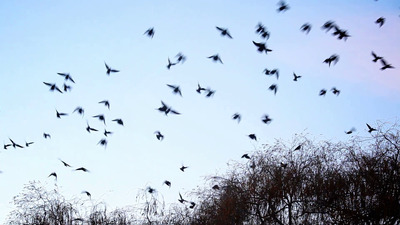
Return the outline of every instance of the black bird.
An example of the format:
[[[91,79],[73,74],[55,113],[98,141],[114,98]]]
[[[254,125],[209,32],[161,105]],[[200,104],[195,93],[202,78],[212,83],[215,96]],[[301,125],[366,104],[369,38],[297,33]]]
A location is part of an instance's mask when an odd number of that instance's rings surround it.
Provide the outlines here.
[[[214,190],[219,190],[221,188],[217,185],[215,185],[211,188]]]
[[[257,141],[257,138],[255,134],[249,134],[248,137],[253,140]]]
[[[98,114],[100,115],[93,116],[93,118],[98,118],[101,122],[102,120],[105,125],[106,123],[105,122],[105,118],[103,114]]]
[[[63,164],[65,167],[71,167],[71,165],[70,165],[64,161],[60,159],[59,159]]]
[[[251,157],[246,153],[247,154],[243,154],[241,157],[241,158],[250,159]]]
[[[179,86],[175,85],[173,85],[167,84],[167,86],[173,89],[173,93],[176,94],[180,94],[178,95],[182,96],[182,94]]]
[[[370,133],[374,131],[376,131],[378,130],[372,127],[368,124],[366,124],[369,130],[367,131]]]
[[[24,147],[16,143],[11,139],[9,137],[9,139],[11,142],[12,147],[14,148],[18,147],[19,148],[24,148]]]
[[[91,198],[91,194],[87,191],[83,191],[80,193],[85,194],[89,197],[90,200]]]
[[[302,25],[300,29],[302,31],[307,33],[308,34],[311,30],[311,26],[312,28],[311,24],[307,23],[306,23]]]
[[[28,147],[35,142],[25,142],[25,146]]]
[[[345,131],[346,134],[351,134],[357,130],[353,127],[353,129],[352,127],[349,131]]]
[[[224,28],[223,28],[216,26],[216,29],[220,31],[221,32],[221,36],[227,36],[232,39],[232,37],[229,32],[228,29]]]
[[[279,79],[279,69],[275,69],[269,70],[267,69],[268,68],[264,69],[264,73],[267,75],[271,75],[270,76],[276,75],[277,79]]]
[[[167,113],[171,113],[179,115],[180,113],[172,109],[170,109],[172,108],[168,106],[162,101],[161,100],[162,106],[157,109],[158,110],[161,112],[164,112],[166,116],[167,115],[169,114]]]
[[[61,116],[66,116],[69,114],[65,113],[61,113],[56,110],[56,116],[57,118],[61,118]]]
[[[338,36],[338,38],[339,40],[344,39],[346,41],[349,36],[350,38],[350,36],[347,32],[347,30],[343,30],[339,29],[336,25],[335,28],[334,26],[335,30],[332,35],[334,36]]]
[[[73,113],[76,112],[81,115],[83,116],[84,114],[84,109],[83,108],[78,106],[78,107],[74,109]]]
[[[330,68],[330,66],[333,61],[335,65],[338,61],[339,60],[339,56],[335,54],[332,55],[328,58],[323,61],[323,63],[327,63],[329,66]]]
[[[56,84],[51,83],[43,82],[44,84],[50,87],[50,91],[52,91],[56,90],[61,93],[63,93],[56,85]]]
[[[215,62],[220,62],[222,65],[223,63],[219,55],[218,54],[214,54],[216,55],[213,55],[206,58],[210,58]]]
[[[156,138],[161,141],[165,138],[164,137],[161,133],[160,131],[155,131],[154,133],[156,134]]]
[[[184,166],[180,167],[180,169],[183,173],[184,171],[184,170],[188,168],[187,166]]]
[[[167,67],[168,71],[171,67],[172,66],[176,65],[178,63],[171,63],[170,59],[168,57],[168,62]]]
[[[103,134],[107,137],[108,135],[114,133],[110,131],[107,131],[106,128]]]
[[[190,204],[189,208],[192,209],[195,207],[196,203],[194,202],[190,202],[191,206]]]
[[[171,186],[171,182],[167,180],[165,180],[164,183],[166,185],[170,188]]]
[[[206,91],[207,92],[206,97],[211,97],[215,94],[215,90],[211,90],[210,88],[207,88]]]
[[[179,195],[180,199],[179,197],[178,201],[183,204],[186,200],[184,199],[183,198],[181,194],[179,192]]]
[[[285,1],[281,0],[278,4],[279,8],[278,7],[277,11],[280,12],[286,11],[290,8],[289,5],[286,4]]]
[[[68,82],[68,80],[72,82],[72,83],[76,83],[75,82],[72,78],[69,73],[56,73],[59,75],[64,77],[66,82],[67,80]]]
[[[6,149],[12,145],[13,144],[5,144],[3,145],[5,150],[8,150]]]
[[[269,52],[273,51],[272,50],[267,48],[266,43],[261,42],[259,43],[258,43],[254,41],[253,42],[253,43],[257,48],[258,51],[262,53],[264,50],[266,54]]]
[[[153,188],[149,186],[148,188],[147,186],[147,191],[151,194],[155,193],[156,191],[157,190]]]
[[[89,172],[89,170],[83,167],[81,167],[74,170],[77,171]]]
[[[377,25],[378,23],[381,28],[385,22],[385,18],[383,17],[378,18],[375,22]]]
[[[383,59],[380,60],[383,65],[384,66],[379,69],[382,70],[382,71],[386,69],[391,68],[393,69],[394,67],[390,64],[389,64]]]
[[[372,51],[371,53],[374,58],[372,61],[375,62],[379,61],[377,60],[381,60],[384,58],[382,57],[377,55]]]
[[[201,91],[205,91],[206,89],[200,86],[200,84],[198,84],[198,88],[196,89],[196,93],[197,91],[200,95],[201,93]]]
[[[321,28],[321,29],[325,29],[326,31],[327,32],[331,30],[332,28],[337,27],[334,21],[327,21]]]
[[[54,176],[56,181],[57,181],[57,174],[54,172],[53,172],[47,177]]]
[[[269,90],[274,91],[275,96],[277,92],[277,84],[272,84],[269,88]]]
[[[235,113],[232,117],[233,120],[237,120],[238,122],[239,124],[241,120],[241,115],[239,113]]]
[[[107,75],[111,75],[109,74],[112,73],[121,72],[119,70],[113,69],[110,67],[105,63],[105,68],[106,66],[107,72],[106,71]]]
[[[260,34],[266,31],[266,27],[260,22],[259,22],[256,27],[256,33]]]
[[[110,108],[110,104],[108,100],[104,100],[97,103],[102,104],[104,104],[109,110]]]
[[[154,34],[155,34],[154,27],[150,28],[149,29],[145,31],[143,35],[146,34],[148,37],[153,38]]]
[[[280,162],[282,163],[280,163],[282,168],[286,168],[288,164],[286,163]]]
[[[269,31],[265,31],[261,33],[261,37],[268,40],[270,36],[270,32]]]
[[[303,76],[298,75],[300,76],[296,75],[296,73],[293,73],[294,79],[293,77],[293,81],[299,81],[297,80]]]
[[[97,143],[105,147],[106,149],[107,144],[107,140],[103,138],[104,139],[102,139]]]
[[[325,96],[325,95],[327,91],[326,89],[322,89],[321,91],[320,89],[319,95],[321,96]]]
[[[339,90],[335,87],[334,86],[331,90],[333,94],[337,95],[337,97],[340,93],[340,90]]]
[[[302,146],[303,145],[299,145],[293,150],[295,151],[300,150]]]
[[[262,122],[266,124],[269,124],[272,120],[268,115],[264,115],[262,119]]]
[[[119,118],[117,119],[111,120],[115,122],[116,122],[120,125],[124,126],[123,120]]]
[[[184,55],[180,52],[175,56],[177,59],[177,63],[181,63],[179,62],[184,63],[186,60],[186,56]]]
[[[63,86],[64,93],[65,92],[67,92],[71,90],[72,88],[73,87],[64,83]]]
[[[51,135],[47,133],[43,133],[43,137],[46,138],[44,139],[51,138]]]
[[[86,128],[87,132],[91,133],[89,132],[93,131],[98,131],[98,130],[91,127],[90,127],[88,123],[87,122],[87,127]]]

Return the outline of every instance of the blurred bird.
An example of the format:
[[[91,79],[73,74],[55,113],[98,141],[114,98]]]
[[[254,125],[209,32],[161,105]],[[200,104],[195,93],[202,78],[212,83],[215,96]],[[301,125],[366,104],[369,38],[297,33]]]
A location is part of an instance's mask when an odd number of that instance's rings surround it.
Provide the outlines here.
[[[276,75],[276,78],[279,79],[279,69],[275,69],[277,68],[270,70],[269,71],[266,67],[266,69],[264,69],[264,73],[267,75],[274,76],[272,75]]]
[[[259,22],[256,27],[256,33],[260,34],[266,31],[266,27],[260,22]]]
[[[44,84],[50,87],[50,91],[52,91],[56,90],[61,93],[63,93],[56,85],[56,84],[51,83],[43,82]]]
[[[192,209],[195,207],[195,204],[196,206],[195,202],[190,202],[191,206],[190,204],[189,208]]]
[[[72,87],[73,86],[70,86],[64,83],[63,86],[64,93],[65,92],[71,91]]]
[[[207,88],[206,91],[207,92],[206,97],[211,97],[215,94],[215,90],[211,90],[210,88]]]
[[[104,104],[109,110],[110,108],[110,104],[108,100],[104,100],[97,103],[102,104]]]
[[[334,36],[338,36],[338,38],[339,40],[344,39],[346,41],[349,36],[350,38],[350,36],[347,32],[347,30],[343,30],[339,29],[336,25],[334,28],[335,30],[332,35]]]
[[[219,190],[221,188],[217,185],[215,185],[211,188],[214,190]]]
[[[147,189],[148,193],[152,194],[156,192],[156,189],[153,188],[149,186],[148,188],[147,186]]]
[[[383,17],[379,17],[375,22],[377,25],[378,23],[381,28],[385,22],[385,18]]]
[[[295,151],[300,150],[302,146],[303,145],[299,145],[293,150]]]
[[[43,137],[46,138],[44,139],[51,138],[51,135],[47,133],[43,133]]]
[[[170,188],[171,186],[171,182],[167,180],[165,180],[164,183],[166,185]]]
[[[335,87],[334,86],[331,90],[333,94],[337,95],[337,97],[340,93],[340,90],[339,90]]]
[[[108,135],[114,133],[110,131],[107,131],[106,128],[103,134],[105,134],[103,135],[107,137]]]
[[[91,127],[90,127],[88,123],[87,122],[87,127],[86,128],[87,132],[91,133],[89,132],[93,131],[98,131],[98,130]]]
[[[47,177],[54,176],[56,181],[57,181],[57,174],[54,172],[53,172]]]
[[[253,140],[257,141],[257,138],[255,134],[249,134],[248,137]]]
[[[351,134],[357,130],[353,127],[353,129],[352,127],[349,131],[345,131],[346,134]]]
[[[232,117],[233,120],[237,120],[238,122],[239,124],[241,120],[241,115],[239,113],[235,113]]]
[[[276,96],[277,90],[277,84],[272,84],[268,89],[275,92],[274,93]]]
[[[184,200],[181,194],[179,192],[179,195],[180,199],[179,197],[178,201],[183,204],[183,203],[187,201],[185,199]]]
[[[336,27],[336,25],[334,21],[328,21],[320,28],[326,30],[326,32],[330,31],[332,28]]]
[[[80,193],[85,194],[89,197],[90,200],[91,198],[91,194],[87,191],[83,191]]]
[[[269,124],[272,120],[268,115],[264,115],[262,119],[262,122],[266,124]]]
[[[184,170],[188,168],[187,166],[184,166],[180,167],[180,169],[183,173],[184,171]]]
[[[294,74],[293,72],[294,79],[293,77],[293,81],[299,81],[297,80],[303,76],[298,75],[300,76],[297,76],[295,72]]]
[[[378,130],[372,127],[367,123],[368,124],[366,124],[369,130],[367,131],[370,133],[374,131],[376,131]]]
[[[119,70],[113,69],[110,67],[105,63],[105,68],[106,66],[107,72],[106,70],[107,75],[111,75],[109,74],[112,73],[121,72]]]
[[[102,120],[105,125],[106,123],[105,122],[105,118],[103,114],[101,114],[93,116],[93,118],[98,118],[101,122]]]
[[[277,10],[278,12],[282,12],[286,11],[290,8],[289,5],[286,4],[285,1],[281,0],[278,4],[279,8]]]
[[[69,73],[56,73],[59,75],[64,77],[66,82],[67,80],[68,82],[68,80],[72,82],[72,83],[76,83],[75,82],[72,78]]]
[[[180,94],[178,95],[182,96],[181,90],[179,86],[167,84],[167,86],[173,89],[173,93],[176,94]]]
[[[156,134],[156,138],[161,141],[165,138],[164,137],[161,133],[160,131],[155,131],[154,133]]]
[[[330,66],[333,61],[335,65],[338,61],[339,60],[339,56],[335,54],[332,55],[328,58],[323,61],[323,63],[327,63],[329,66],[330,68]]]
[[[389,64],[383,59],[380,60],[383,65],[384,66],[379,69],[382,70],[382,71],[386,69],[391,68],[393,69],[394,67],[390,64]]]
[[[81,167],[74,170],[77,171],[89,172],[89,170],[83,167]]]
[[[326,89],[322,89],[321,91],[320,89],[319,95],[321,96],[325,96],[325,95],[327,91]]]
[[[120,125],[124,126],[123,120],[119,118],[117,119],[115,119],[111,121],[116,122]]]
[[[379,61],[377,60],[381,60],[384,58],[380,56],[378,56],[372,51],[371,53],[374,58],[372,61],[375,62]]]
[[[168,71],[171,67],[172,66],[176,65],[178,63],[171,63],[170,59],[168,57],[168,62],[167,67]]]
[[[65,167],[71,167],[71,165],[70,165],[64,161],[60,159],[59,159],[63,164]]]
[[[107,140],[103,138],[104,139],[102,139],[97,143],[105,147],[106,149],[107,145]]]
[[[258,51],[262,53],[264,50],[266,54],[269,52],[273,51],[272,50],[267,48],[266,43],[264,43],[260,42],[260,43],[253,41],[253,43],[257,48]]]
[[[6,149],[12,145],[10,144],[4,144],[3,146],[5,147],[2,147],[6,150],[8,150]]]
[[[223,28],[216,26],[216,29],[220,31],[221,32],[221,36],[227,36],[232,39],[232,37],[229,32],[228,29],[224,28]]]
[[[16,147],[20,148],[24,148],[24,147],[16,143],[11,139],[9,138],[10,141],[13,148],[17,148]]]
[[[300,29],[302,31],[307,33],[308,34],[311,30],[311,26],[312,28],[311,24],[307,23],[306,23],[302,25]]]
[[[206,58],[210,58],[215,62],[220,62],[222,65],[223,63],[219,55],[218,54],[214,54],[216,55],[213,55]]]
[[[84,109],[83,108],[78,106],[78,107],[74,109],[73,113],[76,112],[81,115],[83,116],[84,114]]]
[[[57,118],[61,118],[61,116],[66,116],[69,114],[65,113],[61,113],[56,110],[56,116]]]
[[[198,84],[198,88],[196,89],[196,93],[197,91],[200,95],[201,93],[201,91],[205,91],[206,89],[200,86],[200,84]]]
[[[241,157],[241,158],[250,159],[251,157],[246,153],[247,154],[243,154]]]
[[[35,142],[25,142],[25,146],[28,147]]]
[[[186,60],[186,56],[184,55],[180,52],[175,56],[177,59],[177,63],[181,63],[179,62],[184,63]]]
[[[155,34],[154,27],[150,28],[149,29],[145,31],[143,35],[146,34],[148,37],[153,38],[154,34]]]
[[[170,113],[171,113],[175,114],[180,115],[180,113],[174,110],[170,107],[166,105],[163,101],[161,101],[162,105],[162,106],[157,109],[158,110],[161,112],[164,112],[166,116],[167,115]]]

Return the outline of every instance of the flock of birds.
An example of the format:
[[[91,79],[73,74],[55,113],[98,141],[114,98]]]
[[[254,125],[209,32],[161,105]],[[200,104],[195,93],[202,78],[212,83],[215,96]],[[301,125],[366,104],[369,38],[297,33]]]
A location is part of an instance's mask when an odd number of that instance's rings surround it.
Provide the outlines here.
[[[266,39],[267,41],[271,34],[263,24],[259,23],[255,26],[255,31],[264,41],[259,42],[253,41],[252,42],[258,52],[267,54],[274,51],[267,47]],[[65,93],[71,91],[72,87],[75,82],[70,73],[56,73],[63,78],[64,84],[59,87],[56,83],[48,82],[42,82],[47,86],[51,92]],[[328,21],[320,27],[327,32],[332,31],[332,35],[339,40],[346,40],[351,37],[347,30],[341,28],[333,21]],[[107,147],[108,140],[107,139],[113,132],[106,129],[106,119],[103,113],[91,116],[91,118],[99,120],[104,125],[103,132],[104,137],[99,140],[97,144],[102,146]],[[171,114],[176,115],[181,115],[178,111],[161,100],[161,106],[155,109],[166,116]],[[394,67],[385,60],[382,56],[379,56],[372,50],[373,63],[381,62],[382,66],[379,70],[394,69]],[[168,70],[177,65],[186,61],[186,57],[183,53],[179,53],[175,56],[176,60],[173,63],[169,57],[166,66]],[[3,144],[6,151],[9,147],[18,148],[27,148],[35,142],[27,141],[25,145],[17,143],[9,137],[9,142]],[[212,97],[216,91],[209,88],[205,88],[198,84],[196,92],[200,94],[205,93],[206,98]],[[333,54],[321,62],[329,66],[337,64],[339,60],[339,55]],[[216,31],[223,37],[233,39],[233,37],[227,28],[216,26]],[[279,80],[279,68],[270,69],[266,68],[263,73],[268,76],[274,76]],[[179,85],[171,84],[166,84],[167,88],[171,88],[173,94],[182,96],[182,92]],[[289,5],[284,1],[279,1],[277,11],[284,12],[290,9]],[[195,208],[196,202],[185,200],[179,192],[179,197],[178,201],[183,204],[189,203],[189,208]],[[120,71],[111,67],[105,62],[105,73],[109,76]],[[313,26],[309,23],[305,23],[300,27],[300,31],[309,34]],[[206,57],[214,62],[223,64],[221,57],[217,54]],[[99,132],[101,129],[92,127],[86,120],[86,130],[88,133]],[[153,39],[156,30],[152,27],[145,31],[143,34]],[[85,117],[85,111],[83,107],[77,106],[72,112]],[[264,115],[261,120],[264,124],[268,124],[272,122],[272,118],[268,115]],[[276,95],[278,90],[278,84],[271,84],[268,89]],[[124,121],[120,118],[112,118],[111,122],[119,125],[124,126]],[[60,119],[69,115],[69,113],[56,111],[55,116]],[[232,119],[240,123],[242,115],[237,112],[232,115]],[[157,140],[162,141],[165,136],[159,131],[155,131],[154,133]],[[97,102],[110,110],[110,103],[107,99]],[[384,26],[385,18],[381,17],[374,22],[380,27]],[[331,87],[330,91],[337,96],[342,92],[335,87]],[[293,81],[297,82],[303,77],[293,72]],[[320,89],[319,96],[325,96],[329,90],[326,89]],[[78,167],[74,171],[91,172],[84,167]],[[47,177],[53,177],[57,181],[57,172],[51,172]],[[247,136],[251,139],[257,141],[257,135],[253,133]],[[367,128],[370,133],[377,130],[366,123]],[[151,194],[157,190],[149,186],[146,191]],[[49,133],[44,132],[42,136],[46,139],[52,138]],[[59,159],[63,166],[68,167],[73,167],[68,163]],[[172,182],[165,179],[164,184],[171,188]],[[352,128],[344,133],[348,134],[353,133],[356,129]],[[182,165],[179,169],[183,172],[189,167]],[[247,154],[243,154],[241,158],[248,159],[252,158]],[[81,192],[91,198],[90,192],[86,191]],[[218,184],[211,187],[215,190],[219,189]],[[298,145],[294,150],[300,150],[302,145]],[[282,162],[281,166],[286,168],[287,164]]]

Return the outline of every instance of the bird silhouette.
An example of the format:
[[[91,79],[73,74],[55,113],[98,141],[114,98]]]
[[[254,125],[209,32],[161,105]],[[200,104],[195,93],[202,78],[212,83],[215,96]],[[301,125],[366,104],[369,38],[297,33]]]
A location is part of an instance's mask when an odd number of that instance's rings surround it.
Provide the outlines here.
[[[345,131],[346,134],[351,134],[357,130],[353,127],[354,128],[349,129],[351,130]]]
[[[70,165],[64,161],[60,159],[59,159],[63,164],[65,167],[71,167],[71,165]]]
[[[380,17],[374,22],[377,24],[379,24],[379,27],[382,27],[385,22],[385,18],[384,17]]]
[[[380,60],[383,65],[383,66],[379,69],[383,71],[384,70],[388,69],[389,68],[393,69],[394,67],[390,64],[389,64],[383,59]]]
[[[303,145],[299,145],[293,150],[295,151],[300,150],[302,146]]]
[[[43,133],[43,137],[46,138],[44,139],[51,138],[51,135],[47,133]]]
[[[101,122],[102,120],[104,124],[106,124],[104,115],[102,114],[97,115],[93,116],[93,118],[98,118]]]
[[[78,171],[89,172],[89,170],[83,167],[78,167],[80,168],[75,169],[75,171]]]
[[[54,172],[53,172],[47,177],[54,176],[56,181],[57,181],[57,174]]]
[[[212,189],[215,190],[219,190],[220,188],[217,184],[213,186]]]
[[[302,25],[300,29],[301,31],[306,32],[307,35],[311,30],[312,26],[310,25],[312,24],[306,23]]]
[[[143,35],[145,35],[145,33],[148,37],[153,38],[154,34],[155,34],[154,27],[153,27],[149,28],[149,29],[145,31]]]
[[[268,115],[264,115],[262,119],[262,122],[266,124],[269,124],[272,120]]]
[[[168,71],[171,67],[172,66],[176,65],[178,63],[172,63],[168,57],[168,62],[167,67]]]
[[[83,116],[84,114],[84,109],[83,108],[78,106],[78,107],[75,108],[73,112],[73,113],[76,112],[81,115]]]
[[[180,168],[180,169],[183,173],[185,170],[186,169],[189,167],[185,166],[182,165]]]
[[[16,147],[20,148],[24,148],[24,147],[16,143],[11,139],[9,138],[10,141],[13,148],[17,148]]]
[[[169,115],[167,114],[171,113],[179,115],[180,113],[174,110],[170,107],[166,105],[166,104],[162,101],[161,100],[162,106],[157,109],[158,110],[161,112],[164,112],[165,115]]]
[[[339,90],[335,87],[334,86],[331,90],[333,94],[337,95],[337,97],[340,93],[340,90]]]
[[[91,127],[90,127],[88,123],[87,122],[87,127],[86,128],[87,132],[91,133],[89,132],[93,131],[98,131],[98,130]]]
[[[64,77],[65,81],[69,81],[68,80],[72,82],[72,83],[76,83],[75,82],[72,78],[69,73],[56,73],[59,75]]]
[[[107,137],[109,135],[113,133],[114,132],[108,131],[107,132],[106,128],[103,134],[105,134],[103,135]]]
[[[61,118],[61,116],[66,116],[69,114],[65,113],[61,113],[56,110],[56,116],[57,118]]]
[[[280,164],[282,168],[286,168],[288,164],[286,163],[281,162]]]
[[[277,68],[270,70],[266,68],[265,70],[264,68],[264,73],[267,75],[271,76],[276,75],[276,78],[279,79],[279,69],[275,69]]]
[[[294,79],[293,77],[293,81],[299,81],[297,80],[303,76],[298,75],[300,76],[296,75],[296,73],[293,73]]]
[[[257,138],[255,134],[249,134],[248,137],[253,140],[257,141]]]
[[[323,63],[327,63],[329,66],[329,68],[332,62],[335,64],[338,62],[339,58],[339,56],[335,54],[332,55],[328,58],[323,61]]]
[[[117,119],[112,120],[113,122],[117,122],[119,125],[124,126],[123,120],[119,118]]]
[[[64,93],[55,85],[57,84],[51,83],[43,82],[44,84],[50,87],[50,89],[49,90],[53,92],[55,90],[56,90],[61,93]]]
[[[190,202],[190,204],[189,208],[192,209],[195,207],[196,203],[194,202]]]
[[[25,146],[28,147],[32,144],[34,144],[34,142],[25,142]]]
[[[289,5],[286,4],[285,1],[281,0],[278,4],[278,6],[279,6],[277,10],[278,12],[282,12],[286,11],[290,8]]]
[[[71,91],[72,87],[73,86],[68,85],[65,83],[64,82],[63,87],[64,92],[66,92]]]
[[[208,97],[208,98],[213,96],[214,95],[216,91],[209,88],[208,88],[204,91],[208,92],[206,93],[206,97]]]
[[[241,157],[241,158],[250,159],[251,157],[246,153],[247,154],[243,154]]]
[[[260,42],[259,43],[254,41],[253,40],[253,44],[257,47],[257,49],[261,54],[264,51],[267,55],[267,53],[272,51],[272,50],[267,48],[266,43]]]
[[[110,108],[110,104],[108,100],[104,100],[97,103],[102,104],[104,104],[109,110]]]
[[[105,147],[106,148],[107,147],[107,143],[108,143],[106,139],[102,138],[104,139],[102,139],[98,142],[98,146],[99,144]]]
[[[349,36],[350,38],[350,36],[347,32],[347,30],[342,30],[338,28],[340,27],[336,26],[334,27],[335,31],[331,34],[334,36],[338,36],[339,41],[340,40],[342,39],[346,41]]]
[[[161,141],[165,138],[164,137],[161,133],[160,131],[155,131],[154,133],[156,134],[156,138]]]
[[[371,53],[374,58],[374,59],[371,61],[376,62],[379,60],[383,59],[383,57],[377,55],[372,51]]]
[[[198,88],[196,90],[197,93],[201,94],[201,91],[205,91],[206,89],[200,86],[200,84],[198,84]]]
[[[240,123],[241,119],[241,115],[238,113],[234,113],[236,114],[233,114],[232,118],[233,120],[237,120],[238,123]]]
[[[180,199],[179,197],[178,201],[183,204],[183,203],[187,201],[185,199],[184,200],[181,194],[179,192],[179,195]]]
[[[83,191],[80,193],[85,194],[90,198],[88,199],[91,199],[91,193],[90,193],[87,191]]]
[[[223,36],[227,36],[232,39],[232,37],[229,32],[228,29],[224,28],[223,28],[216,26],[216,29],[220,31],[222,37]]]
[[[186,60],[186,56],[184,55],[180,52],[174,57],[177,58],[177,63],[184,63]]]
[[[170,188],[171,186],[171,182],[167,180],[166,179],[163,183],[166,185]]]
[[[261,37],[265,39],[269,39],[270,35],[270,33],[263,24],[259,23],[258,24],[256,27],[256,33],[260,34]]]
[[[325,96],[327,91],[326,89],[322,89],[321,91],[320,89],[319,95],[321,96]]]
[[[167,84],[168,87],[172,88],[174,94],[180,94],[178,95],[182,96],[181,90],[179,86],[175,85],[173,85]]]
[[[106,70],[106,74],[109,75],[112,73],[116,73],[121,71],[114,69],[110,67],[104,62],[105,64]]]
[[[366,124],[368,128],[368,132],[370,133],[374,131],[376,131],[378,130],[372,127],[367,123]]]
[[[320,28],[327,31],[326,32],[330,31],[331,29],[336,27],[336,25],[334,21],[328,21]]]
[[[268,89],[275,92],[274,93],[276,96],[277,91],[277,87],[278,89],[277,84],[273,84],[271,85],[270,86]]]
[[[218,54],[214,54],[216,55],[213,55],[206,58],[210,58],[215,62],[220,62],[222,65],[223,63],[219,55]]]

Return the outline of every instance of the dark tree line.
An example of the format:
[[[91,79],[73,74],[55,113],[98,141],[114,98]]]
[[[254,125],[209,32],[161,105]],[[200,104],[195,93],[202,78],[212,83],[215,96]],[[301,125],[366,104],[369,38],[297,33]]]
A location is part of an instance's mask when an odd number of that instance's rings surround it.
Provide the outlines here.
[[[103,208],[93,208],[85,214],[78,208],[76,203],[64,199],[57,193],[44,191],[32,184],[20,195],[15,198],[16,210],[11,214],[10,221],[16,224],[213,224],[357,224],[400,224],[400,130],[398,125],[381,124],[377,131],[372,132],[369,137],[354,137],[346,142],[318,141],[302,136],[296,135],[290,143],[278,140],[272,145],[266,145],[250,155],[250,159],[245,159],[231,163],[230,169],[223,175],[209,177],[204,187],[191,194],[197,200],[195,208],[191,209],[185,204],[172,204],[167,211],[155,192],[151,193],[143,191],[139,198],[145,201],[139,210],[116,210],[109,213]]]

